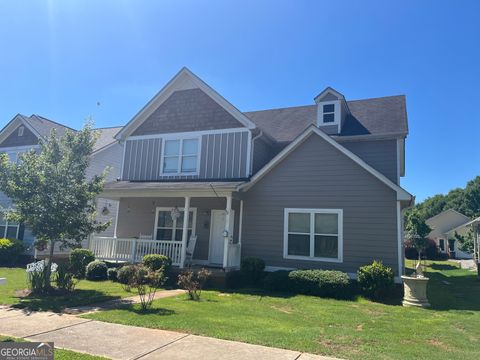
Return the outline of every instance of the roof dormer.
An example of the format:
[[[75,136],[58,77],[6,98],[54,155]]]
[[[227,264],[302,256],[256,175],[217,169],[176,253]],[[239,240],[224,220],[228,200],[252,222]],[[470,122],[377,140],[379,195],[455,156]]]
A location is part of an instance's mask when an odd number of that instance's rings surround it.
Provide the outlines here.
[[[323,130],[327,134],[335,135],[340,133],[348,110],[344,96],[340,93],[330,87],[328,87],[318,95],[314,99],[317,105],[317,126]]]

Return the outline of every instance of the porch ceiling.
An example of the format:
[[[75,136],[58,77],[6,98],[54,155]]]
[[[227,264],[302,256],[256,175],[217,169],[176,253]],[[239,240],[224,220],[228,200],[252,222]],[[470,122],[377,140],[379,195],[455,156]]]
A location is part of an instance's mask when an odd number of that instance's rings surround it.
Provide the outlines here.
[[[106,183],[103,192],[98,196],[103,198],[118,199],[128,197],[181,197],[185,196],[200,197],[210,197],[231,195],[231,193],[237,191],[238,186],[245,182],[141,182],[119,181]]]

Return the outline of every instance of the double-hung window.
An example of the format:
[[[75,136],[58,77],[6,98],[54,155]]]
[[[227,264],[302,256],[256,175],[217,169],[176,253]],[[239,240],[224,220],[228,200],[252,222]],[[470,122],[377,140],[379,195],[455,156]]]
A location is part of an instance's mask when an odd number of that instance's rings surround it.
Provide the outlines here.
[[[1,213],[0,214],[0,238],[8,238],[12,239],[14,238],[18,238],[19,234],[19,227],[20,227],[18,223],[10,222],[9,222],[5,219]]]
[[[343,260],[343,211],[340,209],[301,209],[290,208],[285,209],[284,220],[284,257],[287,258],[319,261],[340,262]]]
[[[184,211],[183,209],[179,209],[179,217],[172,217],[172,209],[168,208],[157,208],[156,220],[155,237],[156,240],[173,241],[181,241],[183,233]],[[189,214],[189,219],[187,227],[187,238],[190,238],[195,229],[195,225],[196,209],[191,208]]]
[[[323,108],[323,123],[331,123],[335,122],[335,104],[333,103],[331,104],[324,104],[322,108]]]
[[[182,139],[164,139],[163,163],[162,170],[163,174],[170,174],[174,175],[179,174],[194,174],[198,172],[199,146],[199,138],[186,138]]]

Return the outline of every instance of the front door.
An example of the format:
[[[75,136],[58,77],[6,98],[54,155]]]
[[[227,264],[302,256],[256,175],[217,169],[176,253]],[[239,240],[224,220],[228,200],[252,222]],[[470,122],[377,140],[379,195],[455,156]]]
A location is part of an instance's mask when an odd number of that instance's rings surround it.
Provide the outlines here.
[[[212,264],[223,264],[224,248],[224,241],[225,219],[226,215],[225,210],[211,210],[211,219],[209,249],[209,262]],[[234,213],[233,209],[230,218],[230,233],[233,234],[234,224]]]

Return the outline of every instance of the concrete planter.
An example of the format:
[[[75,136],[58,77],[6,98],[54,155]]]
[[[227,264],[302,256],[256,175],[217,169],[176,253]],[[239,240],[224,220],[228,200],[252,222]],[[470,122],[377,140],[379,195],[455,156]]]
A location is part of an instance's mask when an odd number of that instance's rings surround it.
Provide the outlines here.
[[[427,290],[428,278],[424,277],[419,277],[401,276],[404,283],[404,297],[402,302],[403,306],[429,307],[430,307],[427,296]]]

